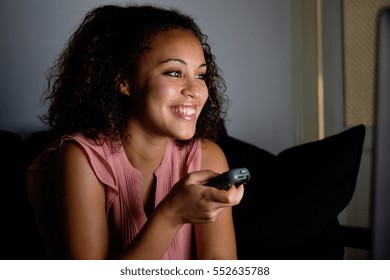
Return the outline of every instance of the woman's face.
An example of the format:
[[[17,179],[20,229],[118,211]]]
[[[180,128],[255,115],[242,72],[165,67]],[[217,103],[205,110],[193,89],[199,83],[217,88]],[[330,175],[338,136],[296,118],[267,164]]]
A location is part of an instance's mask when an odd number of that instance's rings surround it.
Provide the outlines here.
[[[141,57],[134,85],[130,87],[130,95],[133,101],[133,120],[140,124],[140,128],[156,136],[168,137],[180,140],[186,140],[193,137],[196,129],[196,123],[202,109],[208,97],[208,90],[204,79],[206,72],[206,63],[202,47],[200,43],[193,33],[178,29],[161,32],[153,39],[151,50]]]

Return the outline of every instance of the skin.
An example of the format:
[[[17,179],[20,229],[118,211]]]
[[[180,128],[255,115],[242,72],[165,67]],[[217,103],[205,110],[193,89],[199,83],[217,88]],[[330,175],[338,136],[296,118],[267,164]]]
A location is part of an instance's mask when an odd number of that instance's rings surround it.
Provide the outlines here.
[[[227,161],[221,149],[213,142],[202,139],[202,153],[201,170],[188,174],[176,184],[166,198],[154,209],[150,203],[153,199],[155,184],[153,173],[161,162],[169,139],[190,139],[195,133],[197,119],[208,97],[208,91],[203,78],[207,70],[202,48],[196,37],[191,32],[180,30],[169,30],[154,37],[151,51],[141,57],[139,70],[133,85],[126,81],[119,85],[121,92],[132,99],[134,114],[129,118],[127,130],[131,136],[123,143],[128,159],[133,167],[142,172],[142,195],[145,211],[150,218],[129,247],[114,255],[110,252],[109,241],[109,230],[105,209],[105,194],[104,187],[96,177],[82,149],[74,142],[65,143],[55,152],[49,168],[47,193],[49,204],[56,222],[55,226],[59,234],[60,246],[65,258],[76,259],[105,259],[109,258],[128,259],[160,259],[183,224],[194,223],[198,257],[202,259],[236,259],[236,251],[231,206],[238,204],[243,196],[243,185],[237,188],[233,187],[226,191],[204,186],[205,181],[228,169]]]

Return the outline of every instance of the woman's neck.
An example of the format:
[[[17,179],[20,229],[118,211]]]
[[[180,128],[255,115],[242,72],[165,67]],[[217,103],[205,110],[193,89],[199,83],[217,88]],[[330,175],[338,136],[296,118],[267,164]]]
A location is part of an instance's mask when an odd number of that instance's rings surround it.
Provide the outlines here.
[[[125,142],[123,143],[124,149],[128,159],[133,167],[141,171],[153,171],[158,168],[164,156],[169,139],[170,138],[164,137],[151,137],[151,135],[139,130],[135,129],[128,129],[128,136]]]

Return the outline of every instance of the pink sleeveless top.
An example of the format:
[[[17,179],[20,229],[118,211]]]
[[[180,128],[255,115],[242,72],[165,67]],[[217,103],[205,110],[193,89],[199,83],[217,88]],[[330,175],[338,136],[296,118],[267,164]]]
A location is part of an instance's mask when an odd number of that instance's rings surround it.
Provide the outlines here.
[[[106,187],[106,210],[108,222],[112,234],[111,238],[114,243],[119,244],[118,251],[130,244],[147,220],[141,196],[141,172],[132,167],[122,147],[116,152],[112,152],[107,144],[99,145],[95,142],[79,134],[71,136],[66,136],[50,145],[33,163],[27,170],[27,189],[30,201],[34,209],[38,227],[48,246],[48,255],[55,245],[55,233],[49,222],[48,214],[45,210],[43,196],[43,185],[45,172],[51,153],[59,147],[65,141],[76,141],[84,150],[97,177]],[[168,144],[162,161],[158,169],[154,172],[156,180],[155,207],[166,196],[176,182],[189,172],[200,170],[201,160],[201,150],[199,140],[179,150],[173,139]],[[180,230],[161,259],[191,259],[193,255],[192,225],[186,223]]]

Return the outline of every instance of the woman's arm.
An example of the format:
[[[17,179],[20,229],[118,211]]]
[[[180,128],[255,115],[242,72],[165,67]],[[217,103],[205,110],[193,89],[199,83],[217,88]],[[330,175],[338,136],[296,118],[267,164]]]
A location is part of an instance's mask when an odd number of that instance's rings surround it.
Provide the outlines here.
[[[71,142],[65,142],[53,155],[49,163],[45,192],[52,218],[52,222],[56,233],[56,240],[59,252],[56,252],[60,258],[71,259],[99,259],[107,257],[108,253],[108,230],[106,220],[104,187],[98,180],[88,162],[87,158],[79,145]]]
[[[230,206],[222,211],[214,222],[205,224],[199,224],[195,226],[196,240],[198,256],[201,259],[237,259],[236,249],[236,245],[232,215],[232,210]],[[228,170],[228,165],[224,154],[218,145],[210,141],[204,141],[202,148],[202,163],[201,169],[212,170],[219,173],[222,173]],[[239,188],[231,187],[228,191],[222,190],[218,190],[218,192],[227,192],[232,205],[238,204],[243,195],[243,186],[237,187]]]
[[[47,179],[46,192],[58,239],[60,252],[60,258],[69,259],[104,259],[109,258],[109,232],[105,208],[105,192],[103,184],[99,181],[94,173],[82,148],[77,143],[69,142],[59,148],[50,162]],[[155,212],[129,247],[116,256],[110,256],[115,258],[136,259],[157,259],[161,258],[182,224],[169,217],[173,215],[167,207],[160,207],[159,211]]]

